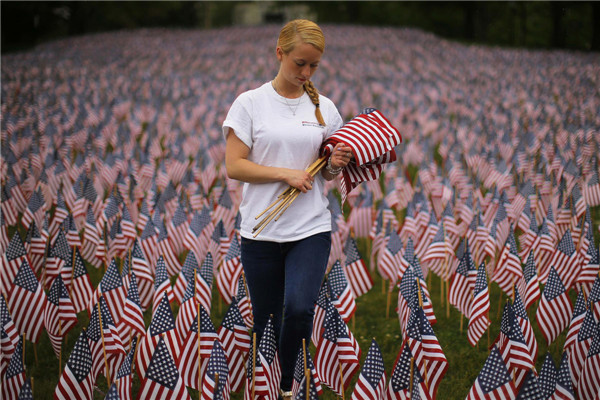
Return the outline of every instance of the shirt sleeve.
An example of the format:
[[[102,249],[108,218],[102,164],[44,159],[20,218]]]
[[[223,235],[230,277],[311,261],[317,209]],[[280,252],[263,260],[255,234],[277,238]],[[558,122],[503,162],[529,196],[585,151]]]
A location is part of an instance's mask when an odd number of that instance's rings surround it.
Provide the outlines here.
[[[326,122],[327,126],[327,130],[326,139],[327,139],[340,128],[342,127],[343,123],[342,117],[333,103],[334,102],[328,102],[329,106],[329,109],[327,114],[328,118]]]
[[[226,139],[229,132],[229,127],[233,129],[235,135],[245,144],[251,149],[253,144],[252,133],[252,118],[249,110],[251,105],[246,96],[240,95],[233,103],[222,126],[223,134],[224,138]]]

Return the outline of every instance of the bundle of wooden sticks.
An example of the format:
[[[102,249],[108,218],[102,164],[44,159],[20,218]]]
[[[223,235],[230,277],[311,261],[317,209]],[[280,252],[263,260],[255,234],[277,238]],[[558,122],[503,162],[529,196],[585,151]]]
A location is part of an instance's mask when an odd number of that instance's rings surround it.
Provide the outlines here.
[[[291,186],[289,186],[285,191],[278,196],[276,200],[263,211],[254,218],[258,220],[268,211],[271,210],[267,215],[263,217],[253,229],[253,237],[256,237],[272,220],[277,221],[281,216],[298,196],[301,192],[297,189]],[[313,177],[326,165],[328,156],[324,156],[319,158],[305,170]]]

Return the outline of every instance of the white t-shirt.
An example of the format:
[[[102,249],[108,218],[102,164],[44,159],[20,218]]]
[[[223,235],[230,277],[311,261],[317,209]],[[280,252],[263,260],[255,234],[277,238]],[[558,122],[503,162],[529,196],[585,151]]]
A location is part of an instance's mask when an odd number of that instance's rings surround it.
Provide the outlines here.
[[[287,99],[279,95],[272,86],[270,81],[257,88],[243,93],[233,103],[223,124],[223,133],[226,138],[231,127],[237,137],[250,148],[248,160],[260,165],[304,170],[318,158],[318,151],[323,141],[342,126],[343,121],[333,102],[324,96],[320,96],[320,107],[326,126],[318,125],[315,114],[315,107],[305,92],[299,99]],[[257,237],[253,238],[252,228],[261,220],[254,219],[290,186],[284,182],[279,182],[255,184],[245,183],[243,187],[243,197],[240,206],[240,212],[242,219],[240,233],[245,238],[278,242],[296,241],[314,234],[331,230],[331,215],[327,207],[329,202],[324,194],[324,180],[319,172],[315,177],[312,190],[300,194],[279,220],[270,222]]]

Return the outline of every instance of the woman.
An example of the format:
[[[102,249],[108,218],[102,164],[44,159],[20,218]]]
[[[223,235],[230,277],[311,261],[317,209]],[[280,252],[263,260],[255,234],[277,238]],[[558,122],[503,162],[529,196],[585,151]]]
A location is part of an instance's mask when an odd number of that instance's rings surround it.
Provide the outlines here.
[[[310,80],[317,69],[325,46],[324,34],[315,23],[307,20],[295,20],[286,24],[280,32],[275,52],[280,65],[276,77],[258,88],[241,94],[233,103],[223,124],[223,131],[226,138],[226,167],[229,178],[245,182],[240,210],[241,218],[241,256],[254,314],[254,329],[258,341],[271,314],[277,339],[282,375],[280,389],[283,399],[290,398],[295,362],[304,338],[309,341],[315,304],[326,269],[331,243],[331,218],[324,190],[324,180],[333,180],[350,161],[351,148],[342,144],[336,145],[326,167],[313,178],[305,169],[317,158],[321,143],[342,125],[342,118],[331,100],[319,94]],[[270,204],[290,185],[302,192],[278,221],[272,221],[255,240],[251,231],[256,222],[255,217]]]

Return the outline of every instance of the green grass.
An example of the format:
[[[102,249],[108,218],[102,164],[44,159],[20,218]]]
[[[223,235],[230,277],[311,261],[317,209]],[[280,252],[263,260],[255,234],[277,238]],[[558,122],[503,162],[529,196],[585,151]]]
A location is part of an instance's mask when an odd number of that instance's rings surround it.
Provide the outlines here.
[[[489,352],[488,335],[484,334],[478,346],[473,348],[467,341],[467,320],[463,319],[463,328],[461,333],[461,314],[451,306],[448,318],[445,301],[442,306],[440,291],[440,279],[436,276],[431,276],[429,288],[437,321],[433,328],[449,363],[449,368],[439,387],[438,398],[449,399],[464,399],[482,367]],[[402,342],[399,323],[395,310],[398,291],[397,287],[392,293],[389,317],[386,317],[387,301],[387,293],[382,290],[383,283],[377,273],[371,272],[375,285],[368,293],[356,299],[357,309],[352,320],[348,324],[359,343],[362,350],[361,367],[372,340],[374,337],[382,351],[388,382]],[[26,342],[25,353],[27,376],[34,377],[34,395],[36,399],[51,399],[59,378],[59,361],[54,355],[47,335],[44,331],[35,347],[31,342]],[[560,361],[566,331],[548,348],[535,320],[536,303],[527,311],[534,328],[539,350],[535,368],[540,369],[546,353],[549,349],[556,364]],[[495,283],[490,283],[490,317],[492,324],[489,330],[489,339],[492,344],[499,332],[502,308],[507,298]],[[78,314],[79,324],[67,335],[63,345],[62,367],[64,367],[81,329],[88,324],[87,311]],[[216,327],[220,326],[227,307],[220,299],[214,284],[211,318]],[[98,376],[94,399],[103,399],[107,389],[107,382],[103,376]],[[370,251],[370,242],[364,239],[358,239],[358,247],[364,259],[368,263]],[[103,271],[87,265],[88,270],[95,288],[101,279]],[[600,222],[600,207],[596,207],[591,210],[595,230]],[[330,389],[324,388],[322,399],[333,399],[337,397]],[[133,378],[133,393],[134,399],[140,386],[138,378]],[[350,397],[357,378],[357,372],[346,393],[346,398]],[[150,323],[151,316],[149,310],[145,315],[146,327]],[[234,393],[231,398],[241,400],[242,393]],[[193,399],[199,398],[197,392],[190,390]],[[572,290],[571,296],[573,305],[577,294]],[[310,351],[314,357],[315,348],[311,345]]]

